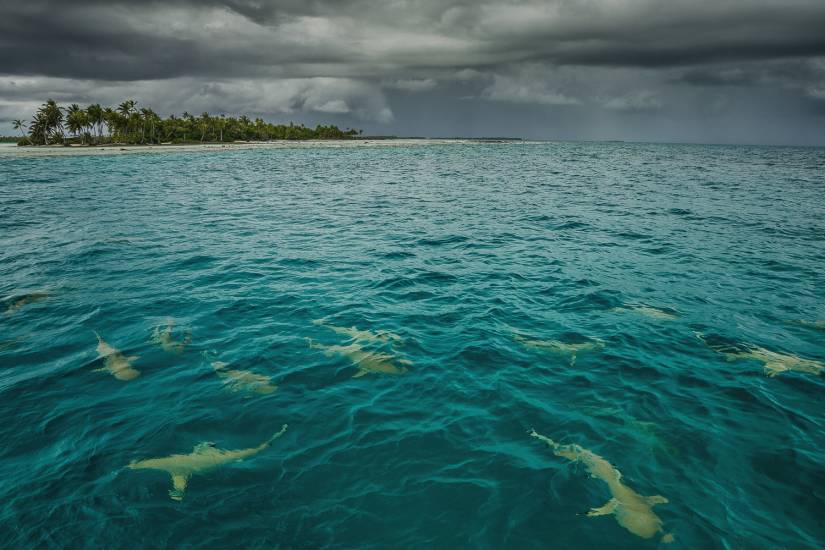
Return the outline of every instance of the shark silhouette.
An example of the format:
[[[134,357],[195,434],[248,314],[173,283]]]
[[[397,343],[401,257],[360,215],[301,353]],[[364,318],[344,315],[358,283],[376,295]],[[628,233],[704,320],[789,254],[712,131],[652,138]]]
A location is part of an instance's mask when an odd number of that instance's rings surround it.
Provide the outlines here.
[[[355,341],[361,342],[378,343],[404,343],[401,337],[389,331],[378,331],[360,330],[354,326],[350,327],[343,327],[325,324],[324,320],[313,320],[313,324],[326,327],[336,333],[347,337]]]
[[[36,291],[26,294],[20,295],[12,299],[5,313],[7,315],[12,315],[25,306],[29,304],[49,298],[51,294],[45,291]]]
[[[99,357],[104,359],[104,367],[95,370],[110,372],[117,380],[127,381],[132,380],[140,376],[140,371],[132,367],[132,363],[138,359],[138,356],[125,356],[117,349],[105,342],[97,332],[94,332],[98,340],[97,350]]]
[[[758,346],[748,346],[746,350],[727,351],[722,347],[708,343],[703,334],[696,332],[696,336],[713,350],[724,355],[727,361],[744,360],[748,359],[762,362],[764,373],[770,377],[774,377],[781,373],[793,371],[818,375],[825,369],[825,365],[817,361],[801,358],[795,355],[771,351]]]
[[[518,342],[525,347],[542,351],[553,353],[559,355],[569,355],[571,358],[571,367],[575,364],[576,358],[579,353],[602,349],[604,346],[604,341],[595,338],[593,341],[577,343],[567,343],[555,340],[545,340],[529,339],[524,337],[517,333],[514,333],[513,337]]]
[[[164,471],[171,476],[172,488],[168,493],[173,500],[181,501],[191,476],[212,470],[225,465],[236,462],[255,455],[266,449],[287,430],[287,424],[284,424],[281,430],[266,441],[257,446],[244,449],[232,450],[224,450],[217,448],[212,442],[204,442],[196,445],[190,454],[174,454],[166,457],[147,459],[130,463],[128,467],[133,470],[150,469]]]
[[[271,382],[272,378],[249,371],[233,369],[228,368],[228,364],[220,361],[213,361],[211,364],[218,376],[222,378],[226,387],[232,391],[241,391],[249,393],[268,394],[275,392],[277,390],[277,386]]]
[[[404,365],[410,365],[409,361],[397,359],[394,355],[366,350],[357,342],[344,346],[334,345],[330,346],[314,342],[308,338],[310,348],[322,350],[327,356],[340,355],[349,359],[359,369],[352,378],[358,378],[371,373],[398,375],[406,374],[408,370],[406,366],[398,366],[394,362]]]
[[[153,333],[153,342],[158,344],[167,352],[180,355],[183,352],[187,345],[191,343],[192,339],[191,332],[187,331],[181,340],[175,340],[173,336],[173,331],[175,323],[173,319],[168,319],[166,328],[162,330],[160,326],[155,326]]]
[[[652,510],[655,505],[668,503],[667,498],[660,496],[642,496],[623,483],[621,473],[604,458],[576,444],[561,445],[531,429],[530,435],[548,444],[556,455],[574,462],[581,462],[592,476],[606,483],[612,498],[603,506],[591,509],[587,515],[591,517],[613,514],[620,525],[635,535],[648,539],[663,531],[663,522]],[[663,534],[662,542],[668,543],[673,541],[673,534]]]
[[[621,312],[630,312],[651,318],[661,320],[674,320],[678,319],[678,315],[654,307],[643,305],[628,305],[630,306],[613,308],[612,311]]]

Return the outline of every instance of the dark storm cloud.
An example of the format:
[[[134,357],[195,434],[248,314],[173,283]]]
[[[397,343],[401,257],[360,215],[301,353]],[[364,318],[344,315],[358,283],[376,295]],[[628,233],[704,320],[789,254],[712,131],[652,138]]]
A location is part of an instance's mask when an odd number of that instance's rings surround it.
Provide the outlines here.
[[[404,133],[422,119],[436,129],[447,120],[455,121],[443,133],[456,135],[478,127],[454,117],[427,118],[434,105],[453,105],[455,112],[476,113],[467,102],[523,117],[525,133],[538,118],[525,113],[553,113],[560,121],[572,112],[596,114],[577,120],[590,120],[594,137],[619,128],[663,126],[678,139],[679,118],[693,122],[704,115],[710,125],[726,112],[749,122],[774,101],[773,112],[786,116],[789,136],[794,125],[815,126],[825,94],[825,3],[821,0],[396,0],[389,2],[358,0],[27,0],[0,0],[0,123],[50,96],[67,101],[114,101],[127,95],[166,111],[199,110],[335,117],[347,122],[384,125],[375,131]]]
[[[491,3],[429,0],[392,2],[334,1],[243,1],[108,1],[96,0],[3,2],[0,22],[0,68],[5,73],[116,79],[168,78],[175,76],[254,76],[280,74],[312,76],[370,76],[414,70],[491,66],[522,61],[544,61],[556,64],[656,67],[692,65],[722,61],[825,55],[825,3],[820,0],[738,0],[653,2],[648,0],[588,2],[567,1]]]

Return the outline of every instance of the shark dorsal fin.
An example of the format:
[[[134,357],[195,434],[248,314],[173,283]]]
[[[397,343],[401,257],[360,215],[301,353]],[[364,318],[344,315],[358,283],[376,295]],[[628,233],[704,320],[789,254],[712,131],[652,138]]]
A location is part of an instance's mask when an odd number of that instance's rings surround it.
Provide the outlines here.
[[[194,447],[193,452],[196,454],[201,454],[215,448],[216,446],[214,442],[201,442]]]

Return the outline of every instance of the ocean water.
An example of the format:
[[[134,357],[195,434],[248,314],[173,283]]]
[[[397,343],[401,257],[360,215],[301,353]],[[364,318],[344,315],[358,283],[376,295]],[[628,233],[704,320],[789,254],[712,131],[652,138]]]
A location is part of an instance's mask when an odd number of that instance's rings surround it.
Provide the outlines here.
[[[27,157],[0,155],[0,520],[3,547],[312,548],[653,548],[672,535],[671,548],[817,548],[825,538],[825,378],[818,373],[825,357],[825,262],[825,150],[684,145],[555,143],[495,143],[354,147],[301,147],[107,156]],[[193,474],[177,493],[168,471],[128,466],[172,464]],[[632,496],[662,495],[669,502],[633,511]],[[587,517],[619,493],[616,513]],[[640,517],[653,527],[642,536],[627,526]],[[558,443],[556,449],[529,434],[530,429]],[[286,423],[287,432],[261,448]]]

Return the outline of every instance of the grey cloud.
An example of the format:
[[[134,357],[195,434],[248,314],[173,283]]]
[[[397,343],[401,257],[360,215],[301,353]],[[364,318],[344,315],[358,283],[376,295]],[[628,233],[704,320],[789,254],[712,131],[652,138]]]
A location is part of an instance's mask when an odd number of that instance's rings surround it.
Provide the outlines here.
[[[605,108],[618,111],[630,111],[628,112],[657,110],[663,107],[663,103],[659,96],[656,92],[649,90],[639,90],[619,97],[603,98],[599,100]]]
[[[42,0],[20,2],[3,0],[0,24],[0,70],[6,73],[121,79],[167,78],[177,76],[342,76],[354,77],[397,76],[411,70],[450,68],[483,68],[516,62],[535,61],[577,65],[663,67],[741,60],[825,55],[825,4],[819,0],[672,0],[665,5],[652,0],[600,1],[438,2],[434,0],[405,0],[389,3],[350,1],[277,2],[232,0],[199,2],[179,0],[169,2],[77,0],[70,3]]]
[[[410,92],[420,92],[432,90],[437,86],[436,80],[432,78],[422,78],[418,79],[414,78],[408,78],[406,79],[397,79],[385,81],[382,84],[383,88],[399,90]]]
[[[355,121],[385,123],[393,121],[393,113],[380,89],[358,80],[335,78],[309,78],[268,80],[235,79],[223,81],[209,81],[187,77],[157,81],[97,81],[34,77],[16,78],[0,76],[0,120],[20,119],[20,111],[32,113],[42,100],[33,98],[51,97],[62,103],[84,103],[99,102],[112,105],[127,97],[138,99],[139,105],[150,105],[161,114],[186,111],[197,113],[204,111],[231,114],[263,114],[288,116],[297,114],[318,113],[349,116]]]
[[[506,101],[518,103],[526,103],[550,105],[572,105],[581,103],[580,99],[565,94],[557,89],[554,89],[541,80],[510,78],[499,75],[494,75],[491,84],[480,92],[482,98],[495,101]]]

